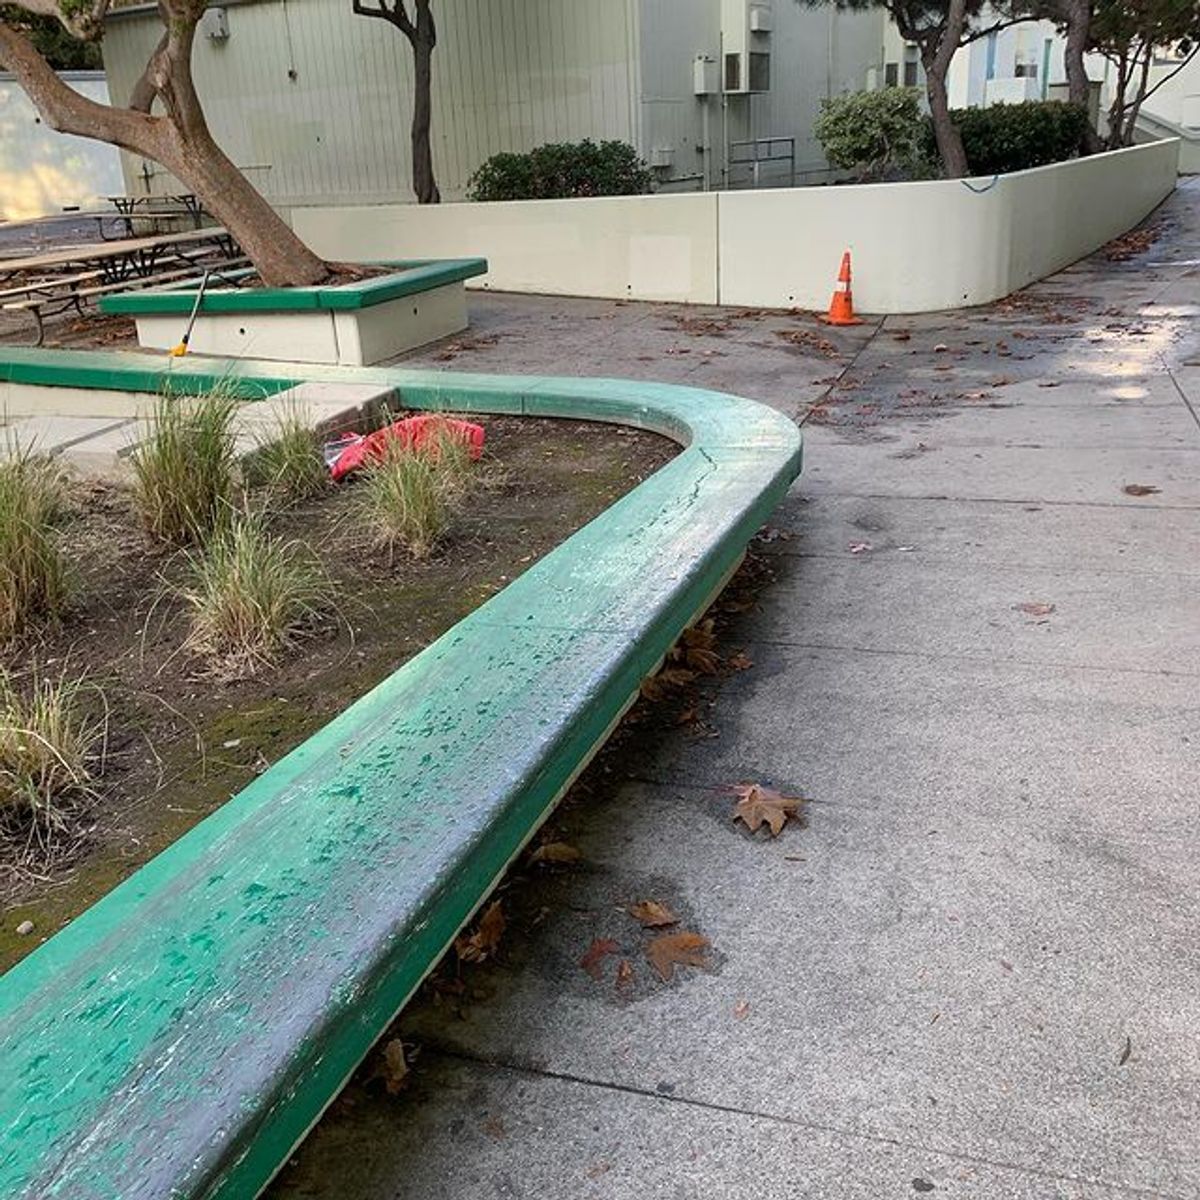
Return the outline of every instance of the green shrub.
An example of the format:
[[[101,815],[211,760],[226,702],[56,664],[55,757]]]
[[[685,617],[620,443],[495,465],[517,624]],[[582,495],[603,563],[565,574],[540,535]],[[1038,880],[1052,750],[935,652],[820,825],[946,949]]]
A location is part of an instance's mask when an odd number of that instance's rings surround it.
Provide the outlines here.
[[[62,517],[65,504],[64,477],[48,458],[30,453],[14,445],[8,447],[9,457],[0,462],[0,645],[8,641],[38,621],[56,618],[66,605],[70,592],[68,567],[54,527]]]
[[[500,153],[488,158],[474,173],[468,183],[468,198],[477,201],[516,200],[640,194],[651,191],[652,175],[631,145],[615,140],[597,142],[587,139],[581,142],[546,144],[525,153]]]
[[[135,449],[132,458],[135,503],[146,527],[156,537],[177,545],[201,541],[231,513],[235,497],[235,441],[231,423],[238,403],[228,391],[219,390],[195,400],[168,395],[159,399],[146,440]]]
[[[814,134],[821,145],[826,158],[832,166],[855,171],[860,180],[884,179],[903,173],[911,173],[921,157],[924,128],[919,90],[914,88],[889,87],[880,90],[852,93],[824,100],[814,126]]]
[[[303,544],[271,536],[260,517],[240,513],[188,558],[187,579],[179,591],[192,611],[186,649],[204,659],[220,673],[234,677],[248,675],[261,665],[269,664],[334,604],[334,588],[313,556]]]
[[[1078,154],[1089,119],[1084,108],[1061,101],[1029,101],[1016,104],[999,104],[986,107],[953,110],[951,116],[961,134],[971,173],[977,175],[1005,174],[1069,159]],[[931,122],[927,121],[925,135],[926,151],[936,158],[936,145]]]

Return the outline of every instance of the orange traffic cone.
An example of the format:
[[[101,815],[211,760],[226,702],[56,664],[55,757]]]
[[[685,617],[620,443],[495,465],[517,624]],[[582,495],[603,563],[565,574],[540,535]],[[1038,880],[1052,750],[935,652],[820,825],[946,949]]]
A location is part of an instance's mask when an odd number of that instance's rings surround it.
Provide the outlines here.
[[[854,325],[863,323],[854,315],[851,282],[851,254],[847,250],[843,255],[837,283],[830,305],[828,313],[822,320],[831,325],[842,326]]]

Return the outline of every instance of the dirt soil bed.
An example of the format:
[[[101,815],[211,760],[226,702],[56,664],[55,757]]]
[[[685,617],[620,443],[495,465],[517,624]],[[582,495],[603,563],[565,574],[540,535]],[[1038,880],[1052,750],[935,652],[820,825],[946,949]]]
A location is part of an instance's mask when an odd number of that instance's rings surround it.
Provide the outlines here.
[[[126,492],[111,486],[80,485],[79,512],[69,528],[69,545],[80,576],[79,605],[61,629],[0,656],[0,665],[15,671],[87,673],[108,712],[107,750],[98,798],[80,815],[74,849],[36,877],[0,860],[0,970],[5,970],[242,788],[246,783],[673,456],[676,448],[663,438],[629,429],[575,422],[487,417],[488,454],[502,482],[480,494],[443,548],[427,561],[397,560],[366,551],[347,520],[350,484],[280,516],[273,528],[313,546],[340,590],[340,615],[282,663],[248,680],[219,682],[178,650],[185,636],[185,614],[176,602],[163,599],[163,583],[181,564],[141,534]],[[15,932],[28,921],[35,928],[25,936]]]

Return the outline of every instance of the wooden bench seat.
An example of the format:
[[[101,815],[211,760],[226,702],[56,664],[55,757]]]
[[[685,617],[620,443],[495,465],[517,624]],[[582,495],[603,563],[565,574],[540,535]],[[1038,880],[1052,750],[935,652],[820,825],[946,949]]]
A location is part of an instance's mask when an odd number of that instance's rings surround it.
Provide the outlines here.
[[[51,291],[56,291],[103,277],[103,270],[95,269],[64,276],[55,276],[28,281],[23,284],[0,289],[0,300],[4,300]]]
[[[136,291],[165,284],[185,281],[194,277],[197,269],[205,265],[203,251],[183,251],[164,262],[168,266],[173,262],[183,262],[183,266],[145,276],[136,276],[119,282],[83,287],[76,285],[103,277],[104,272],[97,270],[46,281],[40,288],[33,285],[10,290],[12,295],[25,295],[24,299],[2,303],[3,310],[32,313],[36,322],[37,334],[35,345],[40,347],[45,337],[45,317],[59,314],[73,307],[82,314],[82,302],[103,296]],[[232,258],[223,258],[212,264],[214,277],[219,278],[229,271],[236,275],[249,260],[245,255]],[[51,305],[61,305],[52,312],[45,311]]]

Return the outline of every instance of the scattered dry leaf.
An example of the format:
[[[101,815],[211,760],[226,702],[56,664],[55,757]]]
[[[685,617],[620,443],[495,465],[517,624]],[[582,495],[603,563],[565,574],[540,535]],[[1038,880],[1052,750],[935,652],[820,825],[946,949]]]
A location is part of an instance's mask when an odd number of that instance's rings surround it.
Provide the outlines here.
[[[657,702],[673,692],[694,682],[697,677],[697,672],[680,667],[665,667],[655,675],[643,681],[640,688],[641,695],[648,701]]]
[[[867,542],[855,542],[850,544],[849,549],[850,554],[856,555],[871,551],[873,547],[871,543]]]
[[[743,998],[738,1000],[733,1009],[733,1015],[736,1020],[741,1021],[745,1019],[749,1014],[750,1010],[750,1005],[749,1001]]]
[[[1160,489],[1156,486],[1152,485],[1136,484],[1128,484],[1122,489],[1125,494],[1136,497],[1140,497],[1159,493]]]
[[[671,926],[678,923],[678,918],[669,907],[655,900],[649,899],[631,905],[628,910],[629,914],[644,927],[650,928]]]
[[[618,965],[615,980],[615,985],[618,991],[624,990],[633,985],[634,977],[634,971],[632,965],[628,959],[622,959]]]
[[[713,675],[719,670],[721,661],[719,656],[714,650],[696,647],[687,649],[684,656],[687,666],[702,674]]]
[[[1056,611],[1056,605],[1052,603],[1038,602],[1026,602],[1014,606],[1014,610],[1018,611],[1033,617],[1044,617],[1048,616]]]
[[[646,946],[646,957],[664,982],[670,982],[674,975],[674,970],[677,964],[702,968],[708,966],[707,953],[710,943],[706,937],[697,933],[687,931],[657,936]]]
[[[778,836],[789,818],[797,818],[801,807],[805,802],[805,798],[785,796],[775,789],[756,784],[740,784],[730,790],[738,798],[734,808],[733,819],[735,823],[740,819],[751,832],[755,832],[765,823],[769,829],[772,837]]]
[[[400,1038],[392,1038],[383,1046],[373,1073],[372,1077],[382,1079],[387,1093],[394,1096],[403,1091],[408,1082],[409,1070],[403,1043]]]
[[[580,966],[597,981],[603,978],[603,960],[610,955],[619,953],[620,947],[616,941],[606,938],[597,938],[591,945],[580,961]]]
[[[488,1116],[483,1123],[483,1130],[486,1135],[496,1141],[502,1140],[505,1136],[506,1130],[502,1119],[498,1116],[493,1114]]]
[[[455,949],[459,959],[465,962],[481,963],[494,953],[504,933],[506,922],[500,901],[496,900],[490,904],[481,917],[473,933],[459,936],[455,942]]]
[[[727,666],[734,671],[745,671],[753,666],[753,660],[744,652],[739,652],[731,656],[727,661]]]
[[[546,863],[565,864],[574,863],[580,860],[582,856],[578,849],[564,842],[551,842],[543,844],[533,851],[530,857],[530,863]]]

